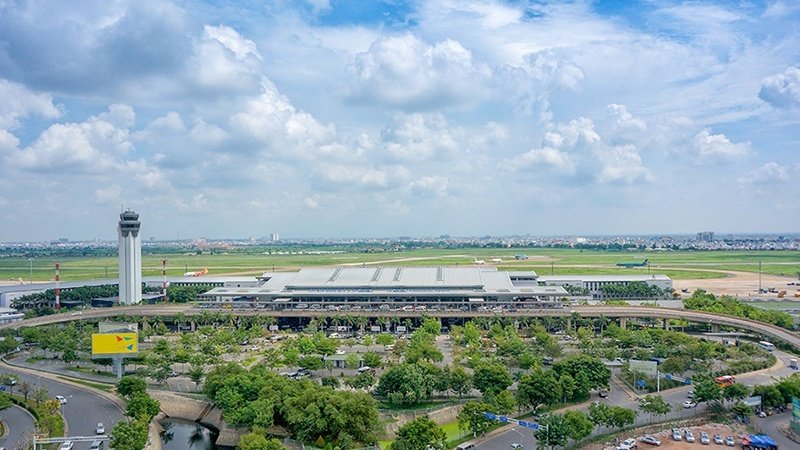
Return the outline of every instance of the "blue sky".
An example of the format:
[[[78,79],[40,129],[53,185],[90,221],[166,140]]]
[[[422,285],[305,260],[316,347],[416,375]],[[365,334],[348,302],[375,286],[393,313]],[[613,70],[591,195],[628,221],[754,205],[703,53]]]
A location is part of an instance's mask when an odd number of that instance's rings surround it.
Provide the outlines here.
[[[13,1],[0,3],[0,241],[113,238],[120,204],[140,212],[145,235],[161,239],[180,237],[259,237],[275,232],[287,237],[339,237],[532,234],[537,235],[688,233],[709,229],[719,232],[796,232],[800,217],[800,29],[800,3],[787,1],[746,2],[666,1],[615,2],[435,1],[304,1],[181,2],[147,1],[83,1],[78,3]]]

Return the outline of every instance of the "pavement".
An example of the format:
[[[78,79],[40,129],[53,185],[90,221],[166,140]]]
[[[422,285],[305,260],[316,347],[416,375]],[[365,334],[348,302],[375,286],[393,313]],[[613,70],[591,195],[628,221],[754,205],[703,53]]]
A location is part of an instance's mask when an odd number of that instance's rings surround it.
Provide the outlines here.
[[[11,407],[4,410],[0,410],[0,421],[2,421],[5,427],[6,435],[0,438],[0,447],[11,449],[22,448],[27,448],[26,444],[30,442],[32,438],[32,433],[35,427],[35,420],[31,413],[23,408],[13,404]]]
[[[61,412],[66,421],[67,435],[72,436],[94,436],[97,423],[103,422],[108,434],[119,420],[123,420],[124,414],[124,403],[119,399],[108,393],[65,380],[59,379],[57,375],[39,370],[33,370],[23,367],[18,367],[2,362],[0,368],[3,373],[15,373],[19,378],[20,382],[26,381],[36,388],[43,387],[47,390],[50,397],[58,395],[64,396],[67,400],[66,404],[62,405]],[[88,450],[91,443],[76,443],[73,450]]]
[[[791,418],[791,407],[785,412],[762,418],[756,417],[751,418],[751,422],[753,426],[774,439],[779,446],[780,449],[785,449],[800,448],[800,444],[794,442],[777,429],[780,426],[784,426],[788,425]]]

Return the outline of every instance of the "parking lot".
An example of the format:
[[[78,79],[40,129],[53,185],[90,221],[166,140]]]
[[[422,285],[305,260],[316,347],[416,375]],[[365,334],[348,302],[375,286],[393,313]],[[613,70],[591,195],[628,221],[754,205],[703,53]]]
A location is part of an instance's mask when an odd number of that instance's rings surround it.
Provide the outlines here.
[[[646,434],[635,435],[638,450],[646,450],[652,448],[662,450],[683,450],[707,448],[710,450],[716,449],[723,450],[732,450],[736,448],[741,448],[741,435],[746,433],[744,427],[739,424],[726,425],[718,424],[708,424],[700,426],[679,427],[681,438],[680,442],[672,439],[672,428],[657,432],[645,433],[653,436],[661,442],[661,446],[658,447],[641,442],[640,438]],[[690,430],[695,439],[695,442],[685,442],[686,430]],[[707,433],[709,438],[709,443],[704,445],[701,441],[701,432]],[[723,441],[723,444],[716,444],[713,438],[715,434],[719,434]],[[724,441],[728,436],[732,436],[734,440],[734,445],[726,445]],[[603,449],[612,450],[616,448],[616,445],[608,444]]]

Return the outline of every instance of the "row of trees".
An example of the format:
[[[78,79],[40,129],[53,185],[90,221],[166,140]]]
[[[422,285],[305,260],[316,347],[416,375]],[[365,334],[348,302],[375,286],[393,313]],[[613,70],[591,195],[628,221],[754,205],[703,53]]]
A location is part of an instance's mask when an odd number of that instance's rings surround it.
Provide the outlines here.
[[[673,289],[662,289],[657,286],[652,285],[639,281],[626,283],[614,283],[602,285],[600,290],[606,298],[624,299],[639,298],[647,298],[672,297]]]
[[[684,300],[684,306],[688,309],[699,310],[742,317],[768,323],[792,330],[796,329],[795,323],[791,315],[785,312],[758,308],[744,303],[733,297],[727,296],[722,296],[718,297],[701,289],[693,291],[692,296]]]

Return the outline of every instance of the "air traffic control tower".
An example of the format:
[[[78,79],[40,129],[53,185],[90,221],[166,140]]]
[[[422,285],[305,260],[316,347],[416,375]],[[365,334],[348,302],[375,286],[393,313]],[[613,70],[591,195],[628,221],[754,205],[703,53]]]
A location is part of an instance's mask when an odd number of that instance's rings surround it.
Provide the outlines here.
[[[137,304],[141,302],[142,295],[141,254],[141,241],[139,235],[140,226],[139,215],[133,211],[128,210],[120,214],[120,220],[118,225],[119,245],[118,251],[119,255],[119,304],[124,305]]]

